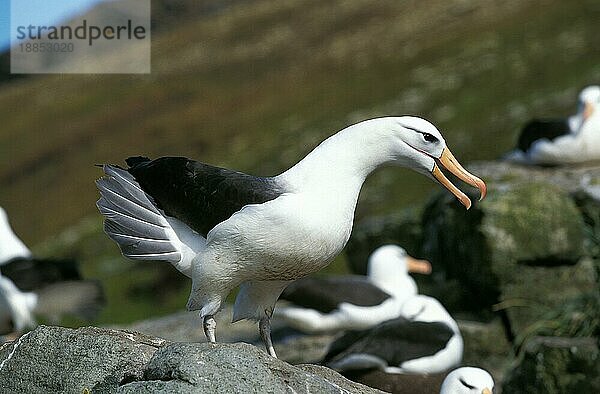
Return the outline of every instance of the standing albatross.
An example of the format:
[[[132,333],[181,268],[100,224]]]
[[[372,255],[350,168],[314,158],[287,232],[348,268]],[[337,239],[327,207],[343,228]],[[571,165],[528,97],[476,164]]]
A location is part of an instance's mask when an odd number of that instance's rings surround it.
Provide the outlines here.
[[[243,319],[258,320],[260,333],[270,355],[276,357],[270,335],[270,320],[276,300],[288,283],[324,268],[344,247],[350,236],[359,192],[367,176],[385,163],[411,168],[438,181],[459,199],[468,210],[471,200],[447,179],[439,168],[438,163],[463,181],[479,189],[483,199],[487,190],[484,182],[464,169],[449,151],[441,134],[434,125],[418,117],[405,116],[372,119],[347,127],[324,141],[292,168],[275,177],[257,177],[179,157],[164,157],[153,160],[139,157],[127,159],[128,169],[110,165],[103,166],[106,176],[97,181],[101,196],[96,206],[105,217],[105,232],[119,245],[124,256],[134,259],[168,261],[192,280],[192,289],[187,305],[188,310],[200,310],[206,337],[211,342],[215,342],[215,315],[230,292],[240,285],[234,308],[233,322]]]

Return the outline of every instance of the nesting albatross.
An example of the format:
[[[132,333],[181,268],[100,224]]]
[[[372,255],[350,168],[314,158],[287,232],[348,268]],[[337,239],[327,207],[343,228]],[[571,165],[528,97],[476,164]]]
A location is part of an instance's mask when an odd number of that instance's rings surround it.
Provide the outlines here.
[[[294,305],[278,309],[278,314],[289,326],[304,332],[311,333],[352,329],[354,330],[372,327],[384,321],[398,317],[403,302],[418,293],[417,283],[407,273],[416,272],[427,274],[431,272],[430,262],[415,259],[408,255],[404,249],[397,245],[385,245],[376,249],[370,256],[368,260],[367,276],[355,275],[339,275],[323,278],[308,277],[300,279],[289,285],[280,298],[289,301]]]
[[[578,96],[578,112],[574,115],[563,119],[533,120],[526,124],[519,137],[517,149],[507,154],[504,158],[509,161],[525,164],[558,165],[569,164],[600,160],[600,86],[595,85],[584,88]]]
[[[332,368],[341,371],[380,369],[387,373],[418,374],[428,374],[445,372],[461,363],[463,352],[463,341],[457,323],[437,300],[429,296],[417,295],[404,302],[397,318],[389,320],[367,330],[350,331],[334,341],[323,361]]]
[[[106,176],[97,181],[101,196],[97,204],[100,211],[105,217],[105,232],[118,243],[124,255],[133,259],[166,260],[192,280],[192,289],[186,308],[199,311],[208,341],[215,342],[215,315],[228,295],[235,287],[241,286],[235,302],[233,320],[250,319],[258,320],[260,333],[269,353],[276,358],[270,335],[270,320],[276,300],[288,283],[324,268],[343,249],[351,233],[355,207],[362,184],[371,172],[382,165],[391,164],[411,168],[441,183],[468,209],[471,205],[470,199],[444,176],[439,166],[444,167],[463,181],[479,189],[482,199],[487,191],[484,182],[464,169],[453,156],[440,133],[433,124],[419,117],[404,116],[372,119],[347,127],[324,141],[292,168],[275,177],[257,177],[179,157],[164,157],[153,160],[140,157],[127,159],[128,169],[110,165],[103,166]]]

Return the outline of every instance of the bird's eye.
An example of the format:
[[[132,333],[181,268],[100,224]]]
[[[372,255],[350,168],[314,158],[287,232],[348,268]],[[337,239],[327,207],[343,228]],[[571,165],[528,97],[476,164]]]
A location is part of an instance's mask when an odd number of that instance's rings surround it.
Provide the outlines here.
[[[425,141],[433,143],[438,141],[438,139],[434,136],[432,134],[426,133],[422,133],[423,137],[425,140]]]
[[[459,380],[461,384],[468,388],[470,390],[475,388],[475,386],[473,386],[467,383],[462,379],[464,378],[460,378]]]

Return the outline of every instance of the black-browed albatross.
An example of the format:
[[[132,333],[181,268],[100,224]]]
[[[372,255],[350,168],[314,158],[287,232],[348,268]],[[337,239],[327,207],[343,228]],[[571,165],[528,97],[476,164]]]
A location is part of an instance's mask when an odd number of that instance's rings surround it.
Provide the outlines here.
[[[436,298],[417,294],[404,302],[397,317],[365,330],[349,331],[333,342],[323,361],[332,368],[341,371],[380,369],[388,373],[417,374],[429,374],[445,372],[461,363],[463,352],[463,340],[456,322]]]
[[[103,289],[99,282],[91,280],[82,280],[75,260],[36,258],[27,247],[14,232],[10,224],[6,211],[0,206],[0,335],[19,334],[37,325],[35,316],[40,315],[53,322],[57,322],[64,314],[90,320],[99,312],[104,303]]]
[[[278,308],[278,315],[285,323],[298,330],[309,333],[332,331],[366,329],[387,320],[397,317],[404,301],[418,293],[417,284],[408,273],[415,272],[426,274],[431,273],[431,266],[428,261],[416,259],[408,255],[404,249],[397,245],[388,244],[377,248],[369,257],[367,267],[367,276],[357,275],[334,275],[322,278],[312,277],[302,278],[289,285],[284,291],[280,298],[291,302],[293,305]]]
[[[595,85],[584,88],[579,94],[577,113],[567,118],[533,120],[527,123],[520,134],[517,148],[505,156],[506,160],[524,164],[559,165],[589,161],[600,160],[600,86]]]
[[[487,190],[484,182],[464,169],[453,156],[437,128],[426,120],[416,117],[404,116],[372,119],[347,127],[324,141],[292,168],[275,177],[257,177],[179,157],[164,157],[153,160],[139,157],[127,159],[128,169],[110,165],[103,166],[106,176],[97,181],[101,196],[97,204],[100,211],[105,217],[105,231],[120,247],[124,255],[133,259],[166,260],[192,280],[192,289],[186,308],[200,311],[206,336],[210,342],[215,342],[215,316],[229,293],[239,285],[240,289],[235,302],[233,320],[250,319],[258,320],[260,333],[269,353],[276,358],[270,335],[270,320],[276,300],[288,283],[324,268],[342,250],[349,238],[353,223],[355,207],[362,184],[372,171],[386,163],[411,168],[436,180],[456,196],[468,210],[471,200],[444,176],[439,166],[444,167],[463,181],[479,189],[483,199]]]

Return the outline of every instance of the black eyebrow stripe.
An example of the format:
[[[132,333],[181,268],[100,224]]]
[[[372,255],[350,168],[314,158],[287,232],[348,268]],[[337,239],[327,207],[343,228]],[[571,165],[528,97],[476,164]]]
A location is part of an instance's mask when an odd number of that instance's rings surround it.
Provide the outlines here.
[[[403,128],[404,127],[405,128],[421,134],[425,134],[425,132],[421,131],[409,126],[407,126],[403,124],[401,124]]]
[[[460,378],[459,380],[463,385],[469,389],[473,389],[476,387],[474,386],[473,386],[467,383],[462,379],[464,378]]]

